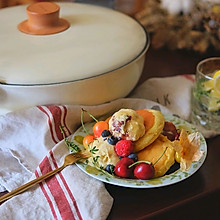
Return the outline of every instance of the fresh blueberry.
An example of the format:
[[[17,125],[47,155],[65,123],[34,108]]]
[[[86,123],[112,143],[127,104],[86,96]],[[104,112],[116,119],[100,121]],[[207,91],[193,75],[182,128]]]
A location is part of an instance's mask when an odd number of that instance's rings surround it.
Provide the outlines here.
[[[151,107],[151,109],[159,111],[161,111],[160,107],[161,106],[155,105]]]
[[[110,136],[110,131],[108,130],[103,130],[101,134],[102,137],[106,137]]]
[[[108,173],[113,174],[114,172],[114,170],[115,166],[111,164],[108,164],[105,169]]]
[[[128,156],[128,157],[134,160],[135,163],[138,159],[138,157],[136,153],[132,153],[129,155]]]
[[[109,144],[114,145],[118,142],[118,139],[116,137],[112,136],[107,139],[107,140]]]

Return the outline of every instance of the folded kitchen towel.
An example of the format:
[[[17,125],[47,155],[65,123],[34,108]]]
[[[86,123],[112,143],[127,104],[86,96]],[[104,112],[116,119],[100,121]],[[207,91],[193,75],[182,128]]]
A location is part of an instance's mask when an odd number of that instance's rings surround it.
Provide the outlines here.
[[[109,103],[96,106],[39,106],[15,112],[0,116],[0,181],[1,189],[6,189],[10,191],[41,175],[62,165],[65,156],[69,151],[63,140],[63,135],[60,130],[59,125],[64,126],[65,135],[71,138],[71,134],[80,126],[80,121],[81,107],[85,108],[96,117],[106,114],[110,112],[112,113],[122,108],[131,108],[135,109],[146,108],[151,108],[158,104],[149,100],[139,99],[120,99]],[[6,220],[11,219],[15,220],[36,219],[66,219],[70,220],[75,219],[106,219],[109,214],[113,203],[113,199],[105,188],[105,184],[86,175],[75,165],[71,165],[53,177],[31,188],[27,191],[8,200],[0,206],[0,212],[1,220]],[[159,105],[163,113],[170,114],[171,112],[163,106]],[[85,114],[85,121],[92,119]]]
[[[142,98],[153,101],[157,102],[170,109],[174,113],[178,115],[182,118],[186,120],[190,120],[191,100],[191,90],[195,79],[194,75],[178,75],[176,76],[167,77],[161,78],[151,78],[147,80],[133,91],[130,97],[137,98]]]

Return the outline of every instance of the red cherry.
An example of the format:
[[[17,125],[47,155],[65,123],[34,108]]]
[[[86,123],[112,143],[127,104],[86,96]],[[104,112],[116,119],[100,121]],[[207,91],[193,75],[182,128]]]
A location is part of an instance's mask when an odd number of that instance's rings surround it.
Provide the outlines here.
[[[167,138],[171,141],[177,140],[178,139],[180,134],[179,133],[179,132],[176,127],[172,122],[166,121],[164,125],[163,132],[161,133],[165,136],[167,136]]]
[[[155,171],[153,166],[150,162],[150,164],[148,163],[142,162],[140,163],[135,167],[134,172],[135,177],[137,177],[139,179],[151,179],[154,175]]]
[[[130,165],[134,163],[134,161],[130,158],[126,157],[121,159],[120,160],[120,161],[116,164],[114,172],[117,176],[124,178],[132,177],[133,173],[134,167],[129,168]]]
[[[115,151],[117,155],[122,157],[126,157],[132,153],[134,148],[133,147],[132,141],[130,140],[121,140],[117,142],[115,146]]]

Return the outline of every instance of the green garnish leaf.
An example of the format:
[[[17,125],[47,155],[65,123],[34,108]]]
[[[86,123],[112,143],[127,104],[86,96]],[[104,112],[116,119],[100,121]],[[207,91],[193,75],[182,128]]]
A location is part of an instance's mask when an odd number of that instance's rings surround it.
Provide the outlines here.
[[[91,150],[90,148],[90,152],[93,154],[94,154],[100,149],[95,148],[97,147],[95,145]]]
[[[67,147],[73,152],[80,152],[81,150],[76,144],[70,141],[69,140],[65,135],[64,128],[66,127],[62,126],[59,126],[60,129],[62,134],[63,134],[64,141]]]

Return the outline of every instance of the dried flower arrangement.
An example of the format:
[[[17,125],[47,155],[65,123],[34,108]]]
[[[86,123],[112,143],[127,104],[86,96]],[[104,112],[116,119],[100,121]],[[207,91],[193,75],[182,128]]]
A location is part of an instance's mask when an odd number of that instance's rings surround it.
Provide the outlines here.
[[[215,50],[220,50],[220,5],[219,1],[212,0],[197,0],[193,1],[189,0],[146,0],[144,9],[139,12],[134,17],[141,22],[147,29],[151,36],[151,43],[153,47],[157,49],[165,46],[171,49],[182,49],[193,50],[201,53],[206,52],[209,48],[213,48]],[[171,5],[172,3],[173,8],[168,6],[169,1]],[[183,5],[177,5],[177,1],[178,2]]]

